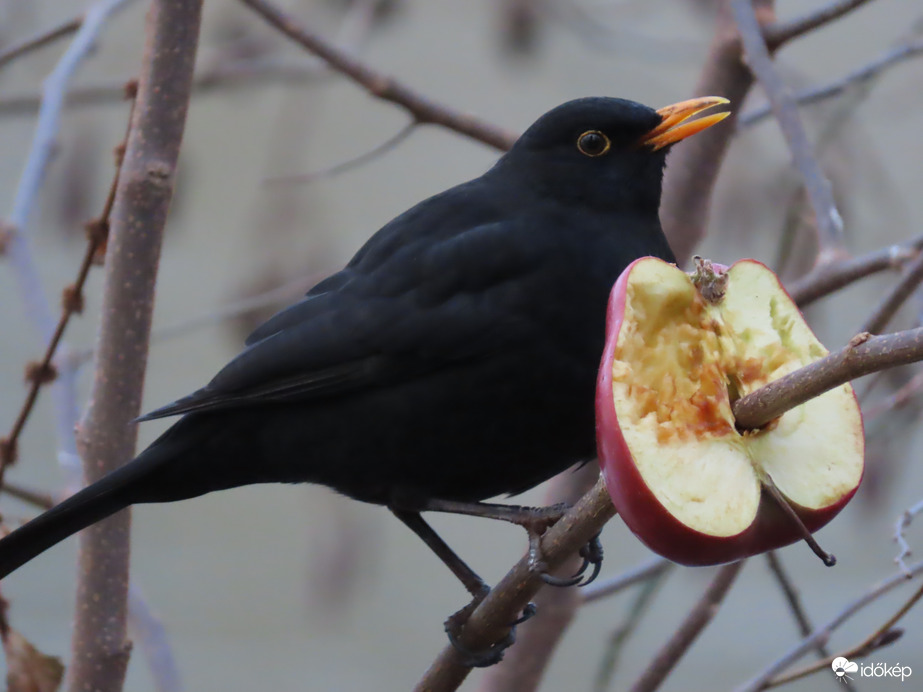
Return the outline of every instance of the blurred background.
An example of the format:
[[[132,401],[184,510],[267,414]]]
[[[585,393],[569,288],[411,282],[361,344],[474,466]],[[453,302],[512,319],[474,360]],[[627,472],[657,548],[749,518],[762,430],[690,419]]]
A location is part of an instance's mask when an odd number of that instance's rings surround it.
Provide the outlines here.
[[[163,251],[144,407],[147,411],[198,388],[238,351],[248,329],[344,263],[373,231],[415,202],[484,171],[499,156],[495,150],[435,126],[421,127],[382,155],[333,175],[331,168],[369,152],[393,137],[409,122],[406,113],[330,73],[237,1],[207,1],[197,71],[203,77],[191,103],[175,199]],[[177,504],[134,509],[133,572],[136,584],[165,626],[186,690],[409,690],[445,643],[442,620],[467,602],[467,594],[427,548],[383,508],[355,503],[318,486],[243,488]],[[338,0],[285,1],[298,20],[433,99],[518,133],[549,108],[576,96],[612,94],[658,107],[692,96],[713,31],[717,2],[668,0]],[[802,109],[844,213],[849,248],[855,255],[923,233],[923,55],[836,99]],[[128,107],[114,95],[140,66],[146,2],[132,2],[110,21],[74,85],[86,98],[64,111],[56,153],[30,233],[46,291],[53,297],[74,278],[84,246],[83,223],[100,213],[112,176],[112,149],[123,137]],[[860,494],[818,540],[841,561],[829,570],[802,543],[780,551],[816,624],[826,622],[875,582],[895,572],[894,523],[903,511],[923,498],[917,399],[867,420],[869,470]],[[802,246],[780,263],[782,231],[803,221],[795,172],[776,124],[770,118],[738,133],[713,196],[709,237],[698,253],[722,262],[754,256],[792,275],[806,263]],[[690,691],[733,688],[769,664],[800,637],[765,558],[752,558],[714,621],[663,688]],[[782,49],[777,61],[792,88],[818,85],[839,78],[923,31],[923,6],[899,0],[880,0]],[[32,562],[2,583],[13,625],[45,653],[68,657],[76,541],[69,540]],[[35,126],[35,96],[66,45],[66,39],[0,69],[0,219],[8,213]],[[592,690],[612,632],[621,625],[636,596],[630,590],[582,609],[551,664],[542,689]],[[675,570],[625,650],[609,689],[621,689],[636,677],[706,587],[713,568]],[[8,429],[24,397],[23,366],[43,351],[11,273],[0,259],[0,430]],[[433,516],[434,527],[490,583],[499,579],[527,547],[523,531],[477,519]],[[45,391],[20,444],[20,461],[7,475],[12,482],[57,493],[62,489],[51,399]],[[808,315],[828,349],[844,345],[895,277],[884,273],[817,304]],[[75,16],[92,3],[0,0],[0,48]],[[605,529],[603,577],[619,574],[652,556],[616,519]],[[868,660],[909,666],[923,679],[923,611],[916,609],[902,621],[908,635]],[[94,341],[103,272],[96,269],[88,282],[85,312],[67,332],[68,355],[86,361]],[[833,651],[856,644],[887,619],[910,593],[904,588],[851,620],[830,642]],[[155,690],[149,669],[136,646],[126,690]],[[0,508],[11,526],[35,514],[33,508],[4,496]],[[891,328],[917,326],[923,303],[914,298]],[[789,689],[833,688],[833,674],[823,672]],[[825,3],[779,1],[781,18]],[[142,425],[139,444],[145,445],[167,426],[160,420]],[[878,400],[909,378],[906,371],[885,377]],[[257,310],[243,312],[239,301],[275,291]],[[900,682],[872,680],[855,685],[865,690],[898,689]],[[912,545],[923,544],[923,518],[906,533]],[[515,501],[540,504],[545,496],[541,487]],[[84,396],[92,375],[85,366],[78,372]],[[757,86],[744,111],[764,103]],[[480,673],[474,672],[463,689],[476,690]]]

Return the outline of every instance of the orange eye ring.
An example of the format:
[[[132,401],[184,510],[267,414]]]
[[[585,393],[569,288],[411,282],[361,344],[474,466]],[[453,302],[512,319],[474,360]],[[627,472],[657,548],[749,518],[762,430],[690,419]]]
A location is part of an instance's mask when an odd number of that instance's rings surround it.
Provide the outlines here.
[[[606,154],[610,149],[611,145],[611,141],[603,132],[596,130],[589,130],[580,135],[577,141],[577,148],[583,154],[590,157],[598,157]]]

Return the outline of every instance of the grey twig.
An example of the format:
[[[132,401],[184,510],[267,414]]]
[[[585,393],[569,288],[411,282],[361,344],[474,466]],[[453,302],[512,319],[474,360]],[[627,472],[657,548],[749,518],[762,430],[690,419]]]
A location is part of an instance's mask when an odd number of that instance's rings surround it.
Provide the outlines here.
[[[812,146],[801,122],[795,102],[775,67],[759,21],[750,0],[734,0],[731,5],[740,33],[748,65],[765,91],[773,111],[788,144],[795,166],[803,179],[817,228],[820,251],[819,263],[839,254],[842,246],[843,223],[834,199],[831,185],[815,157]]]
[[[857,86],[867,84],[879,76],[889,68],[916,56],[923,55],[923,39],[918,39],[901,45],[886,52],[872,61],[852,71],[840,78],[823,85],[797,91],[794,95],[794,100],[800,105],[814,104],[838,95]],[[771,107],[767,104],[753,109],[741,115],[738,120],[738,128],[750,127],[771,115]]]
[[[735,692],[757,692],[767,687],[771,680],[787,669],[795,662],[817,646],[817,644],[827,642],[832,632],[867,605],[872,603],[885,594],[907,582],[908,574],[902,571],[881,581],[846,607],[829,622],[816,629],[798,644],[768,666],[756,676],[738,688]],[[923,562],[917,562],[909,568],[909,575],[914,576],[923,573]]]
[[[612,578],[594,583],[581,590],[582,599],[585,604],[610,596],[636,584],[652,579],[675,568],[676,564],[662,557],[656,557],[644,564]]]
[[[893,316],[914,292],[923,280],[923,252],[907,265],[901,278],[888,294],[882,299],[859,329],[858,333],[867,332],[873,334],[877,334],[883,331]]]
[[[897,521],[895,527],[894,539],[898,544],[900,551],[895,560],[898,565],[904,572],[907,577],[913,576],[906,563],[906,559],[910,556],[912,552],[909,544],[904,535],[904,531],[908,527],[915,516],[923,513],[923,499],[921,501],[904,511]]]

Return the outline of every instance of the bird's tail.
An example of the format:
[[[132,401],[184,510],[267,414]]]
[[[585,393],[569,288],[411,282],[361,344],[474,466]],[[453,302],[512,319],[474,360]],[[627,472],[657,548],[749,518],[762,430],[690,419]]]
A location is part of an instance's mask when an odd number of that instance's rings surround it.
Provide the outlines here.
[[[137,458],[68,498],[44,513],[0,539],[0,580],[35,557],[69,536],[139,501],[144,501],[138,494],[139,488],[143,488],[147,477],[161,469],[164,459],[159,450],[152,446]]]

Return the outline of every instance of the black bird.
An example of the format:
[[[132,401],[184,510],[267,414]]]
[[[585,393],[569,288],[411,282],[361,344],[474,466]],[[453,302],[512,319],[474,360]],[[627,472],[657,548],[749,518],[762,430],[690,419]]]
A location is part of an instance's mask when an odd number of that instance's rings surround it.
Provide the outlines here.
[[[708,96],[658,110],[616,98],[585,98],[563,104],[541,117],[490,170],[480,177],[425,200],[387,224],[366,243],[344,269],[318,284],[299,302],[275,315],[249,336],[246,348],[203,388],[140,419],[184,416],[133,460],[0,540],[0,579],[66,537],[130,505],[181,500],[232,487],[268,482],[324,484],[354,499],[388,506],[432,547],[475,595],[485,587],[422,520],[419,512],[435,508],[480,513],[478,502],[503,493],[516,494],[595,454],[594,393],[610,287],[632,260],[647,254],[674,261],[657,216],[668,146],[721,120],[727,112],[688,121],[691,116],[727,100]]]

